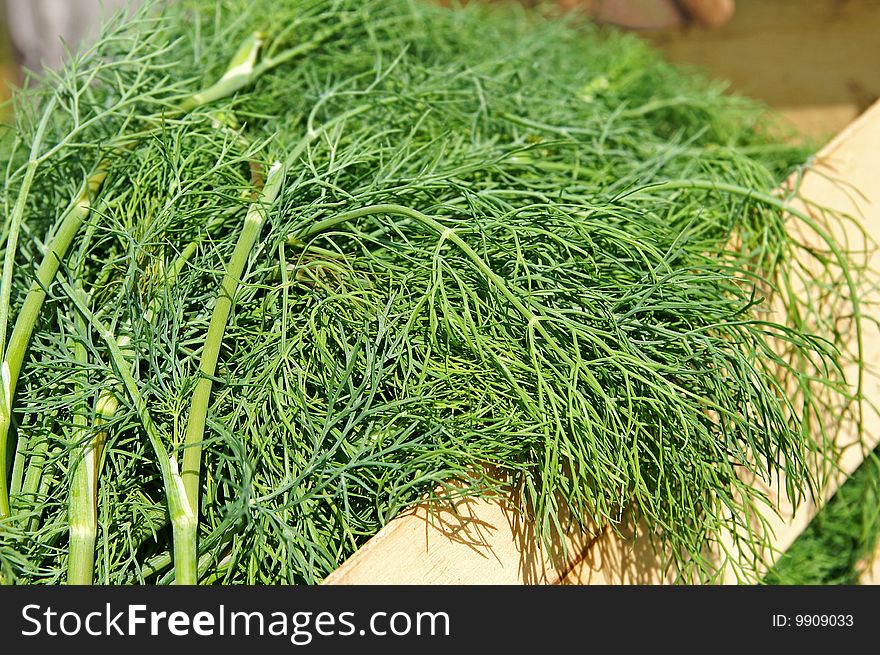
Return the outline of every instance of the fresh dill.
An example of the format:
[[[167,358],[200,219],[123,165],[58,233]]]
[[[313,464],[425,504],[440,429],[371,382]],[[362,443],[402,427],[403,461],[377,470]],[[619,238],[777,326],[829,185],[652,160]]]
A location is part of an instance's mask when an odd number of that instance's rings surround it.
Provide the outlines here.
[[[842,363],[860,358],[836,340],[845,326],[828,322],[834,308],[858,332],[862,271],[857,244],[837,244],[825,224],[844,217],[792,211],[774,189],[806,160],[804,149],[779,144],[762,109],[668,63],[632,37],[505,10],[467,7],[455,12],[408,0],[183,0],[108,23],[98,43],[16,99],[16,120],[5,139],[4,262],[0,300],[4,371],[0,572],[7,582],[214,583],[318,582],[385,523],[414,503],[466,494],[515,493],[547,542],[561,531],[645,521],[683,579],[711,579],[717,566],[706,553],[728,528],[758,560],[769,546],[760,530],[739,530],[766,501],[747,481],[783,471],[792,500],[819,491],[837,455],[823,413],[859,418],[861,387],[843,376]],[[802,247],[791,226],[818,235],[822,248]],[[768,309],[771,294],[784,309],[784,321]],[[750,561],[739,564],[745,579],[759,569]]]

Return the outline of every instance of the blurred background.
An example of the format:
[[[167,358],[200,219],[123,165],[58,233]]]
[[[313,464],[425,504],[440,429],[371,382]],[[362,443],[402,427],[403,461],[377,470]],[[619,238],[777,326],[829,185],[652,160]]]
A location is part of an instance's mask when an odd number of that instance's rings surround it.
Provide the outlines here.
[[[636,30],[666,53],[670,61],[702,67],[715,77],[729,80],[732,89],[763,101],[778,110],[802,132],[820,140],[837,132],[880,96],[880,0],[492,0],[544,6],[549,11],[581,12],[598,21]],[[57,65],[65,51],[61,40],[74,45],[93,34],[102,17],[139,0],[0,0],[0,101],[8,96],[9,86],[22,83],[22,68],[37,70],[42,65]],[[448,5],[456,2],[449,0],[438,0]]]

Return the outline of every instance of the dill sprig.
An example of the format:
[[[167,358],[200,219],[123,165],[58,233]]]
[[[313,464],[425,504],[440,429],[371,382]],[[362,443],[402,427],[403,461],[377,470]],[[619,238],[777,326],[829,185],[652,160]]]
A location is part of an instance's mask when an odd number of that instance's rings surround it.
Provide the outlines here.
[[[547,544],[561,531],[645,522],[683,580],[712,579],[719,564],[709,555],[721,533],[738,535],[742,579],[752,579],[769,547],[767,534],[750,523],[766,500],[748,481],[783,472],[791,500],[820,492],[837,456],[826,412],[859,420],[861,383],[844,378],[843,363],[861,359],[839,340],[871,310],[860,304],[866,244],[836,243],[832,224],[848,217],[790,208],[798,189],[783,197],[773,189],[805,164],[806,150],[778,143],[762,109],[664,61],[634,38],[537,16],[471,6],[455,12],[408,1],[184,0],[109,24],[98,43],[44,83],[18,96],[17,120],[7,137],[2,320],[30,325],[24,339],[13,330],[3,359],[18,364],[4,414],[12,456],[0,558],[5,579],[29,582],[318,582],[386,522],[417,501],[445,502],[462,495],[512,494]],[[53,244],[95,174],[100,175],[62,249]],[[800,235],[812,232],[822,247],[804,245]],[[267,172],[278,159],[284,180]],[[49,274],[28,264],[50,262]]]

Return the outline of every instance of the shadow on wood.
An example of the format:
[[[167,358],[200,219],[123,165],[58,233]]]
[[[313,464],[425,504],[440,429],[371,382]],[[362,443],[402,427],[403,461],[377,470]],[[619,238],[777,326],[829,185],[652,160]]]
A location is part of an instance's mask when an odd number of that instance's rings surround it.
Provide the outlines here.
[[[419,507],[412,512],[391,522],[336,571],[325,580],[326,584],[556,584],[566,575],[570,562],[579,560],[595,537],[573,527],[567,536],[545,543],[537,536],[535,523],[513,509],[509,501],[463,498],[451,506]]]

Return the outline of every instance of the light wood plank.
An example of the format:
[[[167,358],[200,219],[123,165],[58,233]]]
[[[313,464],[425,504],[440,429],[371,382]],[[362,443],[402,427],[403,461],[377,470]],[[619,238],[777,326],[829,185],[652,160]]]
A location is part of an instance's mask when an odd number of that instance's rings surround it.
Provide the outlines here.
[[[462,499],[452,508],[432,513],[425,507],[419,507],[413,513],[394,519],[336,571],[325,580],[323,584],[558,584],[567,572],[567,562],[579,561],[594,538],[586,534],[576,533],[550,547],[554,556],[548,556],[548,549],[536,547],[535,527],[501,501]]]

